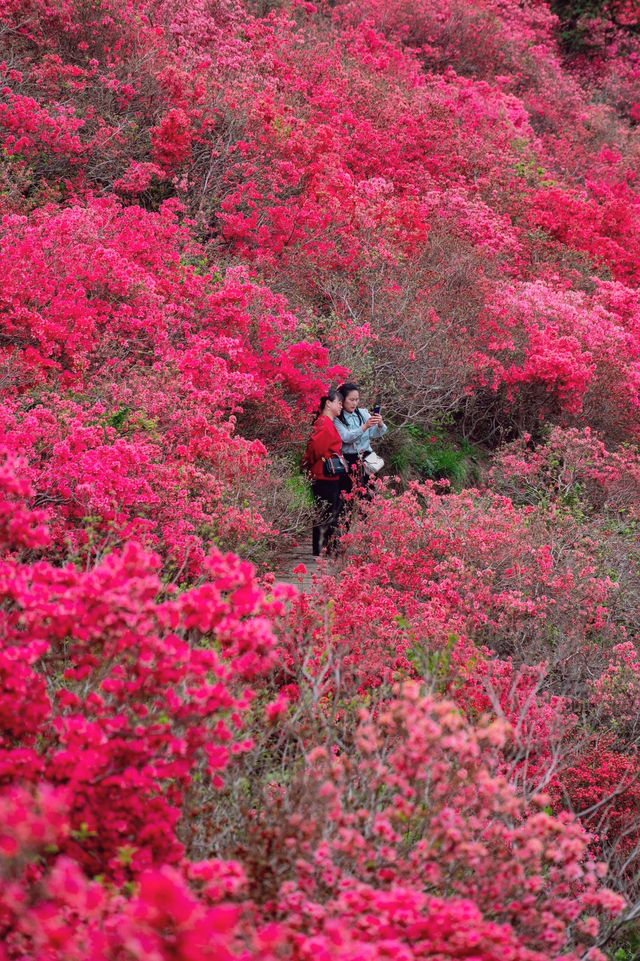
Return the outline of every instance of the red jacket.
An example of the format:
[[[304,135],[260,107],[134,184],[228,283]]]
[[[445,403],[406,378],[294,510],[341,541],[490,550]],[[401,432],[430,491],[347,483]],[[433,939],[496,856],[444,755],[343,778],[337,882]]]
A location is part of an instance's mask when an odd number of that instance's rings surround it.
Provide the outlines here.
[[[342,440],[331,418],[321,414],[314,423],[311,436],[308,442],[303,462],[304,466],[313,479],[324,479],[338,482],[340,477],[327,477],[324,473],[322,457],[326,458],[332,455],[340,454],[342,449]]]

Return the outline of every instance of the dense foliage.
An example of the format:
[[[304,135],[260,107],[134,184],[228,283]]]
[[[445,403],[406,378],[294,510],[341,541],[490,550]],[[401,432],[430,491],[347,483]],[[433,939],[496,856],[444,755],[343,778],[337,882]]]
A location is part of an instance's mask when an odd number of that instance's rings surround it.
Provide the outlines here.
[[[228,961],[603,960],[631,961],[640,911],[640,202],[640,37],[636,5],[618,0],[191,0],[6,0],[0,7],[0,764],[0,961]],[[372,500],[357,503],[337,561],[320,564],[312,588],[279,583],[272,568],[311,516],[298,463],[319,393],[351,372],[386,407],[390,473]]]

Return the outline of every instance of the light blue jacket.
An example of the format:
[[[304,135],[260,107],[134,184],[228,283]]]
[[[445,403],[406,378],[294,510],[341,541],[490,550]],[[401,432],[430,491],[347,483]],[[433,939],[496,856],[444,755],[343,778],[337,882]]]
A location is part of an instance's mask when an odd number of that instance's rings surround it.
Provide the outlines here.
[[[346,427],[339,416],[335,418],[334,423],[342,439],[343,444],[342,451],[347,454],[354,454],[371,449],[371,439],[382,437],[387,431],[387,424],[371,427],[368,431],[363,431],[363,425],[371,416],[368,410],[359,407],[362,420],[359,419],[357,411],[350,413],[343,411],[343,415],[347,425]]]

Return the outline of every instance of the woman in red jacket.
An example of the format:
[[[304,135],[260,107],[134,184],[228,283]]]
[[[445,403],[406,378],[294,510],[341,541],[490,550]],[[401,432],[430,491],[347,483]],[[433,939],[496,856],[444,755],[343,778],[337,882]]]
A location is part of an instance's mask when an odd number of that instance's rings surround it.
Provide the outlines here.
[[[320,510],[313,528],[313,555],[319,556],[324,546],[330,554],[334,548],[335,533],[343,506],[342,492],[346,487],[347,476],[345,463],[342,459],[342,440],[334,423],[335,418],[339,415],[342,409],[342,395],[336,390],[330,389],[328,394],[322,397],[303,460],[303,465],[311,477],[313,496]],[[341,459],[344,466],[344,473],[328,475],[326,466],[331,458]]]

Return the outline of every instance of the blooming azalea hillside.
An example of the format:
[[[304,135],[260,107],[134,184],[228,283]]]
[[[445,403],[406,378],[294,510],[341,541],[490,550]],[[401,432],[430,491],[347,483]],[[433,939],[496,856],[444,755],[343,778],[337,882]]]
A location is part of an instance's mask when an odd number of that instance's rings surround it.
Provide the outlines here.
[[[637,956],[640,880],[640,25],[635,3],[607,0],[6,0],[0,7],[0,896],[0,961],[553,961],[630,961]],[[274,571],[291,541],[306,537],[312,511],[298,465],[318,396],[351,374],[385,406],[387,475],[373,500],[357,505],[337,559],[320,563],[311,589],[279,583]]]

